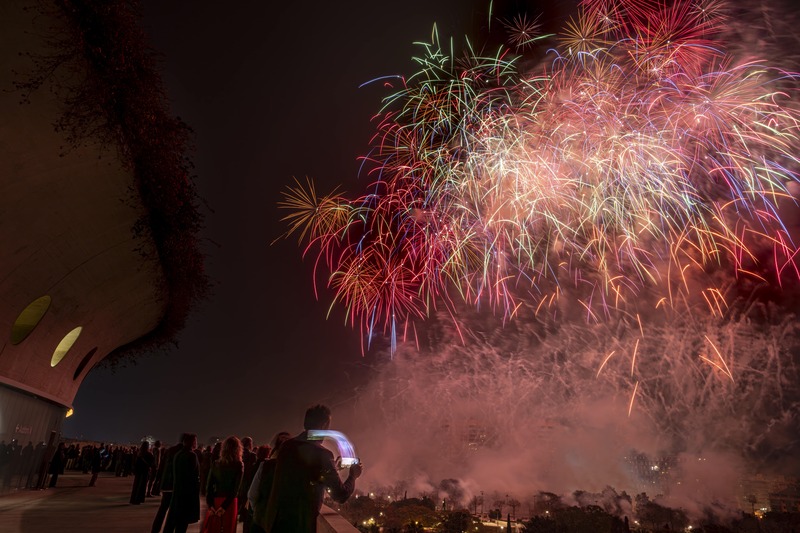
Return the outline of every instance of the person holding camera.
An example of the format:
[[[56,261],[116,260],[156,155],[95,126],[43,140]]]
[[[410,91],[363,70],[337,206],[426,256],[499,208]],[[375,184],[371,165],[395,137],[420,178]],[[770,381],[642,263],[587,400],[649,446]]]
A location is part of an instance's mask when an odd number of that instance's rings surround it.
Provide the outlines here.
[[[284,442],[277,456],[273,481],[266,512],[266,516],[262,528],[269,533],[316,533],[317,518],[320,512],[325,491],[329,489],[332,500],[343,503],[354,493],[356,479],[362,474],[362,466],[357,463],[350,466],[349,474],[345,481],[340,480],[333,453],[316,440],[309,440],[309,430],[326,430],[330,427],[331,417],[331,410],[323,405],[314,405],[306,411],[304,421],[304,431],[294,438]]]

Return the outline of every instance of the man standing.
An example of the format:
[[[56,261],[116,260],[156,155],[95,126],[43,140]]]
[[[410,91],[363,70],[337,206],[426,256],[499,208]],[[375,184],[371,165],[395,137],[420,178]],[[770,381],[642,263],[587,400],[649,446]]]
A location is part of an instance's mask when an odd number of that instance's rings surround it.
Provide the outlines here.
[[[252,450],[253,441],[251,437],[247,436],[241,440],[243,450],[242,454],[243,470],[243,476],[240,485],[237,498],[239,507],[238,512],[239,521],[243,523],[243,532],[250,532],[252,524],[252,512],[247,509],[247,494],[255,474],[257,456]]]
[[[102,464],[102,454],[101,456],[102,446],[98,447],[92,446],[90,449],[90,454],[91,454],[89,459],[90,463],[91,475],[89,486],[92,487],[96,486],[96,481],[97,481]]]
[[[200,518],[200,491],[199,464],[195,450],[197,446],[197,436],[193,434],[185,434],[183,440],[183,447],[175,456],[173,460],[173,470],[174,474],[172,499],[169,511],[168,521],[173,523],[175,533],[186,533],[189,524],[198,522]],[[173,532],[165,529],[165,533]]]
[[[169,448],[164,454],[163,460],[160,463],[156,475],[159,484],[161,496],[161,501],[152,525],[151,533],[160,533],[163,525],[165,532],[169,532],[174,531],[174,526],[171,517],[167,516],[172,501],[174,472],[173,467],[173,461],[175,456],[183,447],[183,443],[188,434],[183,434],[179,443]],[[166,524],[164,522],[165,517],[167,517]]]
[[[331,419],[330,408],[317,404],[306,411],[304,422],[304,432],[283,444],[277,458],[273,483],[266,514],[264,528],[269,533],[316,533],[316,526],[325,491],[328,488],[331,497],[337,502],[344,503],[352,494],[355,488],[355,480],[362,474],[362,467],[358,464],[351,466],[347,480],[341,482],[331,451],[323,447],[319,441],[308,440],[308,430],[324,430],[329,428]]]
[[[55,487],[57,482],[58,476],[63,472],[65,464],[65,452],[66,448],[64,442],[59,442],[58,446],[51,460],[49,468],[49,473],[51,474],[51,478],[48,487],[51,488]]]
[[[155,483],[161,460],[162,450],[160,440],[156,440],[153,447],[152,452],[154,459],[154,464],[148,479],[146,494],[147,497],[157,496],[159,492],[158,484]],[[154,487],[155,489],[155,495],[154,492]]]

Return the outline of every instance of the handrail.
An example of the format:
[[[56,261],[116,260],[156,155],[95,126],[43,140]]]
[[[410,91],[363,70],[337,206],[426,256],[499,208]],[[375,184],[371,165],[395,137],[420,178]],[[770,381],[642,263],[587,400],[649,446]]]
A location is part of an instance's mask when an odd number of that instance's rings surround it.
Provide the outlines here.
[[[351,524],[342,516],[328,506],[323,505],[320,512],[317,522],[317,529],[318,533],[359,533],[359,530]]]

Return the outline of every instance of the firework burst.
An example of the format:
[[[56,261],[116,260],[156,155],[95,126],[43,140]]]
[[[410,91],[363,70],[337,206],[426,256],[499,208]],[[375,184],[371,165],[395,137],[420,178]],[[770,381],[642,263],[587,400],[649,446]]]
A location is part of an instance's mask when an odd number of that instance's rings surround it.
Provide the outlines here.
[[[760,61],[741,61],[724,50],[726,5],[720,2],[583,2],[579,14],[569,21],[540,68],[519,72],[518,58],[502,48],[489,54],[469,46],[462,56],[443,50],[436,34],[416,60],[421,69],[386,99],[364,166],[372,180],[363,195],[349,199],[335,193],[318,197],[312,185],[292,187],[284,194],[290,233],[298,233],[325,272],[336,301],[346,306],[348,319],[370,335],[383,331],[394,339],[411,331],[414,321],[442,308],[455,317],[459,302],[489,306],[507,319],[526,309],[563,315],[563,299],[571,298],[589,323],[638,314],[644,292],[656,294],[656,308],[664,310],[687,298],[699,298],[713,316],[725,313],[726,303],[712,273],[722,270],[737,278],[778,284],[797,275],[797,247],[779,206],[795,202],[788,188],[798,181],[798,131],[797,76]],[[512,21],[518,49],[525,48],[534,23],[521,19]]]
[[[508,21],[503,21],[503,25],[508,33],[509,39],[509,43],[517,50],[524,50],[532,47],[541,36],[540,29],[539,16],[531,20],[527,14],[518,14]]]

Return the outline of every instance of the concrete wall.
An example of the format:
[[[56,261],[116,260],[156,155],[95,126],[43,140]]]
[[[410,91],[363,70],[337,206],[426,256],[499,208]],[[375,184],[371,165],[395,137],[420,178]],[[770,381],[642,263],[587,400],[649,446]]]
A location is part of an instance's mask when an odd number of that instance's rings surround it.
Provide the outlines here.
[[[317,521],[317,525],[318,533],[357,533],[358,529],[351,524],[344,518],[332,509],[326,506],[323,506]]]
[[[8,444],[14,439],[23,447],[30,441],[33,445],[48,441],[50,431],[59,431],[65,414],[65,408],[52,403],[40,400],[25,393],[21,393],[13,389],[0,385],[0,403],[3,407],[0,417],[0,442]]]
[[[0,384],[0,454],[0,493],[21,489],[32,488],[38,486],[43,462],[48,456],[46,445],[50,440],[50,432],[59,434],[65,413],[64,407],[15,390]],[[29,453],[22,451],[30,444]]]
[[[154,329],[163,314],[163,274],[148,236],[134,238],[132,227],[144,212],[134,196],[132,174],[120,164],[114,147],[101,147],[96,144],[69,150],[63,136],[52,127],[62,111],[61,94],[54,93],[53,86],[74,83],[64,72],[56,84],[46,84],[30,96],[30,103],[21,103],[21,95],[14,87],[14,81],[24,81],[34,70],[32,55],[53,53],[47,40],[59,32],[58,21],[29,7],[43,4],[14,0],[0,2],[0,192],[0,383],[36,398],[69,407],[85,374],[108,353]],[[25,340],[15,345],[11,341],[11,330],[18,316],[31,302],[45,295],[53,300],[40,322]],[[76,342],[56,367],[51,365],[53,353],[64,336],[78,326],[83,328]],[[0,439],[8,435],[9,403],[0,397]]]

